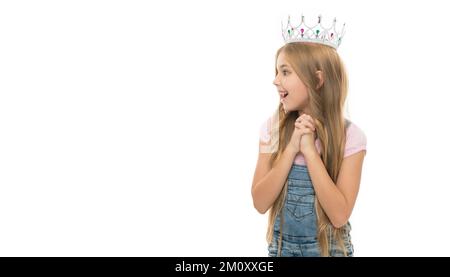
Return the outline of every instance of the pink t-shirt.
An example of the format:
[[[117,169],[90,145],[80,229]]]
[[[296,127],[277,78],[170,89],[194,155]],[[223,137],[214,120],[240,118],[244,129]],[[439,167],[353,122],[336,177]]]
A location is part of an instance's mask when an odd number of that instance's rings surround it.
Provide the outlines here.
[[[367,140],[365,133],[355,124],[351,122],[347,129],[346,138],[346,143],[344,153],[344,158],[351,155],[363,150],[366,150]],[[260,152],[270,153],[273,149],[277,149],[277,142],[273,140],[271,135],[272,131],[272,118],[269,118],[261,125],[259,138],[260,142]],[[302,165],[306,165],[303,155],[299,153],[294,160],[294,164]],[[319,139],[315,140],[316,149],[320,152],[321,147]],[[265,151],[262,151],[262,147],[264,147]],[[267,151],[265,150],[270,149]]]

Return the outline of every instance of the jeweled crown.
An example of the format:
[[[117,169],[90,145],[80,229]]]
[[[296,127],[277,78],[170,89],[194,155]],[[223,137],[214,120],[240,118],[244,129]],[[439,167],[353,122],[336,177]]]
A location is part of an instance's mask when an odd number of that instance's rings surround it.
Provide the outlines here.
[[[343,36],[345,32],[345,22],[343,25],[339,33],[336,29],[336,18],[334,18],[333,23],[330,27],[327,28],[322,25],[322,17],[320,14],[318,17],[318,23],[312,26],[308,26],[305,22],[303,14],[301,17],[301,23],[297,26],[292,26],[290,20],[290,16],[288,16],[288,22],[285,28],[281,21],[282,33],[285,43],[296,42],[311,42],[324,44],[332,47],[337,49],[341,43]]]

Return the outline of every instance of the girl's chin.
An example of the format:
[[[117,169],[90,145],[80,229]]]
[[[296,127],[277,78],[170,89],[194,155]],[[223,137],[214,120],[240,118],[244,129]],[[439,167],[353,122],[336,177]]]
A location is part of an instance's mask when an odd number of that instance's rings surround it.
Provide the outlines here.
[[[289,105],[288,106],[285,102],[281,102],[283,106],[283,110],[285,111],[285,114],[289,113],[294,111],[297,112],[302,109],[299,109],[301,108],[295,107],[294,108]]]
[[[293,111],[290,109],[288,109],[290,108],[285,105],[287,104],[283,104],[283,109],[285,114],[287,114],[291,112]]]

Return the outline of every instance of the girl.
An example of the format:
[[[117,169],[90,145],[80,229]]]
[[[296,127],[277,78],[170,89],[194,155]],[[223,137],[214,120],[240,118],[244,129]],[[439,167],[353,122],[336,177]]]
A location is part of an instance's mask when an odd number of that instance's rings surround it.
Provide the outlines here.
[[[366,149],[366,137],[362,130],[343,117],[343,108],[347,94],[347,78],[344,66],[334,47],[322,43],[297,41],[287,43],[277,51],[274,83],[280,95],[280,103],[276,112],[262,125],[259,146],[259,155],[253,179],[252,192],[254,206],[262,215],[269,210],[269,221],[267,235],[269,256],[353,256],[353,247],[350,235],[351,226],[348,221],[355,203],[360,183],[362,167]]]

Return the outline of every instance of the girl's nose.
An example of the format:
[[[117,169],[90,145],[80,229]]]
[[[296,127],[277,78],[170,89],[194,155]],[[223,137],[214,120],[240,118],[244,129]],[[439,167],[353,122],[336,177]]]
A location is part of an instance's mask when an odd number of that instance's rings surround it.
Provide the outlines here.
[[[275,85],[278,85],[278,81],[276,77],[275,77],[273,81],[274,86]]]

